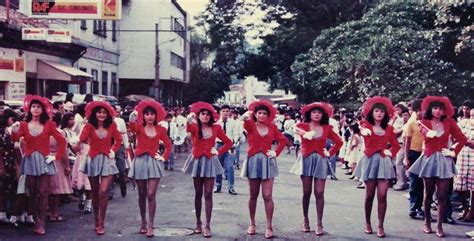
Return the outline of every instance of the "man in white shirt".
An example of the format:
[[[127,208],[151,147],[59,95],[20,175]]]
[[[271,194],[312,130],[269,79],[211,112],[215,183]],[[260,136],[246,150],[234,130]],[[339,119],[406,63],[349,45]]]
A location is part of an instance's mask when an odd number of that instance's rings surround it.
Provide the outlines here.
[[[126,165],[126,152],[125,150],[129,148],[129,143],[127,131],[127,127],[125,122],[120,116],[121,110],[121,106],[115,106],[116,114],[113,121],[117,124],[117,129],[120,133],[122,138],[122,144],[120,148],[116,153],[115,156],[117,168],[119,169],[118,180],[120,185],[121,195],[124,198],[126,195],[126,184],[125,179],[127,166]],[[109,199],[113,199],[115,184],[113,181],[109,191]]]
[[[235,164],[237,170],[240,170],[240,145],[244,143],[246,139],[245,133],[244,135],[243,121],[239,119],[239,114],[237,110],[232,110],[232,119],[234,123],[235,127],[237,133],[235,134],[239,136],[238,141],[234,142],[235,157],[234,166]]]
[[[223,105],[220,110],[220,119],[216,123],[220,125],[225,132],[228,138],[232,140],[235,144],[240,137],[236,129],[237,125],[234,125],[233,119],[229,118],[230,114],[230,107],[227,105]],[[234,164],[235,154],[231,154],[228,152],[220,156],[219,159],[221,163],[225,170],[225,174],[227,178],[228,183],[227,187],[228,189],[228,193],[233,195],[237,195],[234,189]],[[216,178],[216,190],[213,192],[217,193],[221,192],[222,186],[222,175],[218,175]],[[216,142],[216,148],[219,149],[223,145],[222,141],[218,140]]]
[[[168,137],[171,141],[173,143],[176,137],[175,137],[177,129],[176,124],[177,123],[172,122],[173,115],[170,113],[168,113],[163,121],[160,122],[160,125],[166,129]],[[173,145],[170,153],[169,158],[165,163],[165,170],[175,171],[174,170],[174,148],[173,150],[174,145]]]
[[[185,140],[183,144],[179,145],[176,145],[177,151],[179,153],[181,153],[181,147],[184,146],[184,152],[187,152],[187,146],[186,137],[187,139],[186,124],[187,120],[186,119],[182,114],[182,112],[181,108],[177,108],[175,111],[175,117],[172,122],[174,122],[176,127],[177,127],[176,132],[176,137],[182,138]]]
[[[404,146],[404,139],[402,135],[404,128],[410,117],[409,109],[403,105],[399,104],[396,106],[397,112],[397,119],[393,123],[394,131],[397,136],[398,143],[402,146]],[[403,162],[405,155],[403,147],[397,154],[395,160],[395,164],[397,177],[397,181],[393,188],[395,190],[404,190],[408,189],[408,178],[406,175],[406,169],[404,166]]]
[[[283,133],[286,138],[288,139],[288,143],[287,146],[288,150],[287,154],[290,154],[291,152],[291,148],[293,147],[295,130],[296,126],[296,122],[295,122],[294,118],[291,113],[287,113],[285,116],[285,120],[283,125],[284,131]]]

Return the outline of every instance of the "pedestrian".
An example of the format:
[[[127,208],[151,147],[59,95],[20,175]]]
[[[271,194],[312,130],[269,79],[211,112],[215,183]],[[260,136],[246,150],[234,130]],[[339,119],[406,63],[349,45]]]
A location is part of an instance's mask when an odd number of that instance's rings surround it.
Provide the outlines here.
[[[233,144],[239,141],[240,136],[237,122],[230,118],[230,108],[228,105],[224,105],[219,109],[220,117],[216,123],[222,127],[228,138],[232,140]],[[234,189],[234,160],[236,157],[235,153],[230,153],[230,151],[225,153],[219,157],[221,165],[225,168],[225,175],[227,178],[227,190],[229,194],[233,195],[237,195],[237,193]],[[215,193],[220,193],[222,188],[222,175],[216,175],[216,188]],[[224,144],[219,139],[216,143],[216,148],[218,149]],[[231,151],[235,151],[233,148]]]
[[[174,143],[175,137],[177,130],[176,123],[172,122],[173,115],[171,113],[167,113],[164,120],[160,122],[160,125],[164,128],[165,128],[167,135],[170,140],[172,145],[170,153],[168,158],[164,163],[165,167],[165,171],[166,170],[174,171],[174,162],[175,158],[174,151]]]
[[[426,96],[422,102],[421,109],[424,114],[423,119],[419,122],[424,141],[425,148],[422,154],[410,168],[409,171],[423,179],[425,191],[424,200],[425,223],[423,229],[426,234],[432,233],[430,215],[432,197],[436,188],[438,204],[438,215],[436,235],[441,238],[445,236],[442,226],[444,219],[448,191],[450,181],[457,172],[453,159],[459,153],[466,143],[467,139],[462,132],[453,118],[454,114],[454,109],[449,98],[436,96]],[[458,143],[456,147],[452,150],[447,146],[450,139]]]
[[[158,123],[164,119],[166,112],[159,102],[149,100],[143,100],[135,107],[135,111],[130,114],[130,131],[136,135],[137,145],[135,151],[135,158],[130,169],[129,177],[135,179],[138,187],[140,215],[141,215],[141,224],[139,232],[149,237],[154,236],[154,222],[156,207],[156,192],[161,178],[164,177],[164,167],[163,162],[168,159],[172,146],[171,142],[166,133],[166,130]],[[163,155],[159,154],[159,146],[161,140],[165,147]],[[147,222],[146,214],[147,200],[148,202],[148,220]]]
[[[333,175],[329,162],[329,158],[337,153],[342,145],[342,140],[329,124],[329,117],[333,114],[333,109],[330,104],[322,102],[317,102],[304,106],[302,110],[302,114],[304,122],[296,124],[296,132],[301,138],[301,152],[291,170],[292,173],[300,176],[302,184],[303,192],[302,202],[304,219],[302,232],[310,232],[310,228],[308,214],[310,199],[313,189],[313,181],[314,183],[314,194],[316,199],[317,217],[317,228],[315,233],[319,236],[324,234],[322,219],[324,207],[324,193],[327,175]],[[328,151],[325,147],[327,139],[331,139],[334,144]]]
[[[463,212],[458,219],[464,221],[468,222],[474,220],[474,170],[471,168],[474,167],[474,109],[470,109],[469,119],[464,119],[459,122],[459,125],[463,133],[468,139],[468,141],[457,157],[456,168],[459,172],[454,178],[454,190],[460,195],[458,195],[461,199],[461,203],[463,207]],[[470,198],[470,203],[468,206],[468,201]]]
[[[276,110],[269,101],[255,101],[249,105],[249,111],[245,113],[243,117],[244,121],[244,128],[248,134],[248,158],[243,162],[241,176],[248,178],[249,190],[250,194],[248,203],[250,218],[250,224],[247,230],[248,235],[255,235],[256,231],[255,216],[258,196],[261,188],[264,202],[266,217],[266,225],[265,238],[273,238],[273,230],[272,223],[274,207],[273,197],[272,196],[274,179],[278,174],[278,168],[276,160],[288,142],[287,138],[280,132],[274,123],[274,119],[276,114]],[[278,143],[277,149],[272,150],[272,143],[276,140]]]
[[[45,228],[45,221],[48,202],[50,176],[55,175],[56,171],[55,165],[53,159],[62,160],[66,145],[66,140],[56,128],[55,123],[50,120],[50,116],[52,107],[48,99],[40,96],[32,95],[25,96],[23,109],[27,111],[26,120],[19,123],[15,123],[12,128],[12,132],[14,141],[19,141],[22,136],[24,143],[23,156],[20,167],[22,174],[26,175],[26,183],[29,193],[29,207],[33,210],[35,222],[34,233],[38,235],[43,235],[46,233]],[[49,146],[49,142],[51,135],[58,143],[58,149],[55,158],[47,158],[50,152]]]
[[[115,154],[115,158],[117,167],[119,171],[118,175],[115,175],[115,180],[111,184],[108,196],[109,200],[113,199],[115,187],[115,182],[118,181],[121,193],[122,198],[125,198],[127,191],[126,180],[125,180],[127,168],[127,162],[126,164],[127,154],[127,149],[129,149],[129,142],[126,123],[125,123],[124,119],[120,117],[121,107],[117,105],[115,107],[115,111],[116,115],[113,119],[117,127],[117,129],[120,133],[122,138],[122,144],[119,149]]]
[[[219,161],[219,157],[228,151],[232,147],[232,142],[227,136],[221,126],[215,123],[219,117],[218,113],[209,103],[203,102],[196,102],[191,105],[191,113],[188,115],[186,128],[187,132],[191,133],[192,147],[192,152],[186,161],[182,170],[185,174],[190,174],[193,178],[195,193],[195,199],[196,227],[194,231],[197,234],[202,233],[204,237],[211,237],[211,230],[210,225],[213,203],[213,198],[212,198],[215,179],[216,176],[224,173],[224,170]],[[201,212],[203,194],[205,201],[205,205],[206,221],[204,229],[202,229]],[[214,147],[216,143],[216,138],[220,139],[223,143],[222,147],[218,150]]]
[[[364,204],[366,225],[365,229],[365,233],[370,234],[373,232],[371,224],[371,213],[376,191],[377,189],[378,223],[378,227],[377,236],[381,238],[385,237],[384,226],[384,222],[387,206],[387,196],[390,180],[396,178],[392,160],[397,154],[400,148],[393,127],[388,124],[395,110],[391,102],[387,97],[376,96],[366,100],[362,107],[362,113],[366,120],[361,122],[361,126],[360,131],[364,139],[365,148],[364,154],[355,170],[355,176],[365,183],[366,188],[365,200]],[[390,149],[387,148],[390,143]]]
[[[86,109],[86,115],[88,122],[84,127],[79,138],[81,143],[89,143],[89,152],[86,160],[80,163],[79,170],[87,175],[91,186],[92,198],[92,202],[95,220],[95,230],[98,235],[105,235],[105,227],[104,223],[108,201],[108,191],[113,180],[113,175],[118,174],[118,169],[115,163],[115,154],[119,149],[122,143],[122,138],[113,119],[115,115],[115,111],[106,101],[92,101],[87,104]]]

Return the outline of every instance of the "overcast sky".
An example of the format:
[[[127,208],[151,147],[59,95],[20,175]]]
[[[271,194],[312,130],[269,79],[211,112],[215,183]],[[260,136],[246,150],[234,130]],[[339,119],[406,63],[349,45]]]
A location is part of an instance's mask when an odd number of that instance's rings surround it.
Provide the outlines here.
[[[194,17],[204,10],[206,6],[206,4],[210,1],[208,0],[177,0],[180,5],[190,16],[190,23],[193,24],[194,22]]]

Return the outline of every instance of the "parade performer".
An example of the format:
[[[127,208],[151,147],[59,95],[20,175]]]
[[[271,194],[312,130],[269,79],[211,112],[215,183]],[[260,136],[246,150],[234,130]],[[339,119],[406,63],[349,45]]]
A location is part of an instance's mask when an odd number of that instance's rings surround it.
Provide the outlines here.
[[[40,235],[45,235],[45,220],[48,203],[50,176],[55,175],[56,171],[55,165],[53,159],[62,160],[64,154],[66,149],[66,140],[56,128],[56,125],[50,118],[52,107],[48,99],[40,96],[32,95],[27,95],[24,100],[24,104],[23,108],[27,113],[25,121],[15,123],[12,128],[13,136],[14,141],[19,141],[22,136],[24,141],[23,151],[24,155],[21,162],[21,174],[26,175],[26,181],[29,192],[29,204],[34,213],[35,224],[34,233]],[[54,159],[47,158],[50,152],[49,145],[49,141],[51,136],[58,142],[58,150]]]
[[[333,131],[333,127],[329,123],[329,119],[332,115],[333,109],[330,104],[322,102],[316,102],[303,107],[302,112],[303,122],[296,125],[296,133],[301,136],[301,152],[291,170],[292,173],[300,176],[303,189],[303,193],[302,202],[304,219],[303,226],[303,232],[310,232],[308,212],[311,194],[313,189],[312,185],[314,179],[314,194],[316,198],[317,216],[317,227],[316,234],[319,236],[324,234],[322,220],[324,205],[324,193],[326,180],[327,176],[333,174],[329,165],[329,158],[337,153],[342,145],[342,139]],[[334,144],[329,151],[325,148],[327,139],[331,139]]]
[[[418,122],[424,139],[424,144],[425,148],[423,153],[411,167],[408,171],[417,175],[421,178],[423,178],[425,191],[424,200],[425,223],[423,229],[424,233],[432,233],[430,211],[432,201],[432,197],[436,188],[438,204],[438,215],[436,235],[441,238],[445,236],[442,226],[445,212],[447,195],[450,181],[457,173],[453,158],[455,158],[467,142],[467,138],[462,132],[453,118],[454,114],[454,109],[448,97],[428,96],[423,99],[421,108],[424,115],[422,120]],[[452,150],[448,145],[450,139],[455,141],[453,143],[457,142]]]
[[[154,236],[154,222],[156,206],[156,193],[160,180],[164,175],[164,167],[163,162],[169,158],[172,146],[171,142],[167,135],[166,129],[157,123],[164,119],[166,112],[159,102],[149,100],[143,100],[135,107],[135,111],[131,113],[129,126],[132,133],[136,135],[137,145],[136,143],[135,158],[129,172],[129,177],[135,179],[138,187],[140,215],[141,215],[141,226],[139,232],[149,237]],[[158,153],[160,141],[164,143],[165,149],[163,155]],[[148,221],[147,223],[146,213],[147,199],[148,201]]]
[[[249,146],[248,153],[248,157],[243,163],[241,176],[248,178],[249,189],[250,193],[248,204],[250,216],[250,223],[247,232],[250,236],[256,234],[255,214],[256,212],[257,200],[261,186],[265,209],[267,226],[266,225],[265,238],[273,238],[273,233],[272,222],[274,207],[272,195],[274,179],[278,174],[278,168],[276,159],[284,148],[289,140],[279,131],[277,126],[273,122],[276,115],[276,110],[269,101],[255,101],[249,105],[249,111],[243,115],[244,123],[244,127],[248,134],[248,142]],[[277,148],[272,151],[272,143],[275,141],[279,142]]]
[[[394,107],[389,99],[385,97],[375,96],[367,100],[362,107],[362,113],[365,118],[361,123],[360,133],[363,135],[365,147],[364,154],[358,164],[355,171],[355,176],[365,183],[366,188],[365,203],[364,202],[366,224],[365,233],[372,234],[371,217],[372,208],[376,190],[377,190],[378,212],[378,226],[377,237],[385,237],[384,226],[383,227],[387,206],[387,196],[390,179],[396,178],[392,160],[397,154],[401,147],[398,142],[392,126],[388,124],[395,111]],[[390,148],[387,147],[390,143]]]
[[[204,102],[196,102],[191,105],[191,112],[187,118],[187,132],[191,133],[192,145],[192,153],[186,161],[182,170],[185,174],[190,174],[193,178],[195,193],[196,224],[195,233],[203,233],[203,237],[211,237],[211,232],[210,225],[213,202],[213,196],[212,198],[215,177],[224,173],[224,170],[219,161],[219,157],[228,151],[232,146],[232,142],[227,136],[221,126],[215,123],[219,117],[218,113],[211,104]],[[205,201],[205,205],[206,221],[204,229],[202,229],[201,212],[203,194]],[[216,138],[220,139],[223,144],[217,151],[215,147]]]
[[[95,230],[98,235],[103,235],[105,232],[104,222],[108,203],[108,191],[114,175],[118,173],[118,169],[115,162],[115,153],[120,147],[122,143],[122,139],[113,120],[113,116],[115,116],[115,111],[106,101],[90,101],[86,107],[86,115],[88,122],[84,127],[80,135],[80,142],[88,144],[90,148],[88,156],[86,160],[80,163],[79,170],[87,175],[91,184],[92,198],[92,202],[95,219]]]

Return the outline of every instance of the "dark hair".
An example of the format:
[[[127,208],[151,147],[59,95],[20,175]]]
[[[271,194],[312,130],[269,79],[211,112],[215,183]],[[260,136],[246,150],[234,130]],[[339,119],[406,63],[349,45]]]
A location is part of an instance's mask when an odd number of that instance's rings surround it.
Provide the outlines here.
[[[311,113],[316,110],[320,111],[322,113],[322,117],[320,121],[320,125],[328,125],[329,123],[329,117],[328,113],[325,112],[322,108],[318,107],[315,107],[305,113],[304,118],[304,122],[309,123],[311,122]]]
[[[355,123],[350,126],[350,127],[352,130],[354,134],[360,134],[360,129],[358,123]]]
[[[397,108],[400,108],[401,109],[401,113],[403,113],[408,112],[408,108],[404,105],[402,104],[398,104],[394,106]]]
[[[368,114],[367,118],[366,116],[368,122],[372,125],[375,125],[375,120],[373,116],[374,111],[376,108],[385,111],[384,116],[381,122],[380,126],[385,130],[387,127],[390,119],[388,114],[386,106],[380,103],[375,103],[372,107],[372,108]]]
[[[0,101],[0,105],[5,106],[5,102],[4,101]]]
[[[31,113],[31,106],[34,104],[39,104],[42,108],[43,111],[42,112],[40,116],[39,121],[41,124],[45,124],[50,118],[48,114],[44,105],[39,101],[35,99],[31,101],[29,106],[29,110],[24,110],[27,111],[26,120],[24,121],[29,122],[31,121],[33,117]]]
[[[85,115],[85,110],[86,104],[84,103],[80,103],[82,104],[77,105],[77,110],[76,110],[78,114],[82,116],[83,118]]]
[[[208,111],[210,115],[210,118],[208,123],[206,123],[210,126],[211,126],[215,123],[214,116],[213,117],[212,112],[206,109],[201,109],[198,113],[198,117],[200,113],[204,111]],[[197,121],[199,132],[199,139],[202,139],[203,137],[202,127],[202,123],[199,118],[195,118],[197,119]]]
[[[149,106],[148,106],[144,108],[142,112],[143,116],[142,122],[143,126],[146,126],[145,119],[144,121],[145,114],[150,113],[156,114],[155,115],[155,119],[153,123],[153,125],[157,126],[157,116],[156,116],[157,114],[155,109]]]
[[[268,107],[264,105],[260,105],[256,107],[255,108],[253,112],[254,113],[252,117],[255,122],[257,121],[256,116],[255,118],[255,113],[261,110],[262,110],[266,111],[268,116],[270,115],[270,111]]]
[[[427,109],[424,114],[423,118],[428,120],[432,120],[433,118],[432,109],[436,107],[439,107],[445,110],[446,110],[446,108],[442,102],[437,101],[434,101],[430,102]],[[447,117],[445,113],[441,118],[441,122],[442,121]]]
[[[60,105],[63,105],[63,102],[61,101],[56,101],[54,102],[53,103],[53,108],[55,109],[59,109]]]
[[[465,100],[462,104],[462,106],[465,106],[471,109],[474,108],[474,101],[470,100]]]
[[[173,115],[171,113],[167,113],[165,117],[165,119],[169,118],[173,118]]]
[[[74,118],[74,114],[70,112],[69,112],[65,114],[62,119],[61,122],[60,128],[63,129],[67,127],[68,125],[69,120],[72,118]]]
[[[67,93],[66,97],[65,98],[65,102],[73,102],[73,100],[74,94],[72,93]]]
[[[101,109],[104,109],[107,113],[107,117],[104,121],[103,126],[105,129],[108,129],[112,123],[113,121],[111,114],[105,108],[101,106],[98,106],[93,109],[92,109],[88,122],[96,128],[94,129],[98,129],[99,125],[98,126],[98,121],[96,115]]]
[[[58,112],[59,113],[55,113],[52,118],[52,121],[55,122],[56,126],[59,126],[60,125],[62,121],[62,117],[60,113]]]
[[[421,110],[421,106],[422,100],[418,99],[415,100],[414,99],[411,103],[411,106],[413,111],[418,112]]]
[[[228,105],[225,105],[221,106],[221,107],[219,111],[223,110],[224,109],[229,109],[230,111],[230,106]]]
[[[89,93],[85,95],[83,102],[85,103],[89,103],[89,102],[93,101],[93,95]]]
[[[0,127],[1,129],[5,129],[8,125],[8,120],[9,118],[13,118],[14,123],[18,118],[18,114],[14,111],[10,109],[5,109],[3,113],[4,114],[0,116]],[[1,106],[1,102],[0,104]]]

